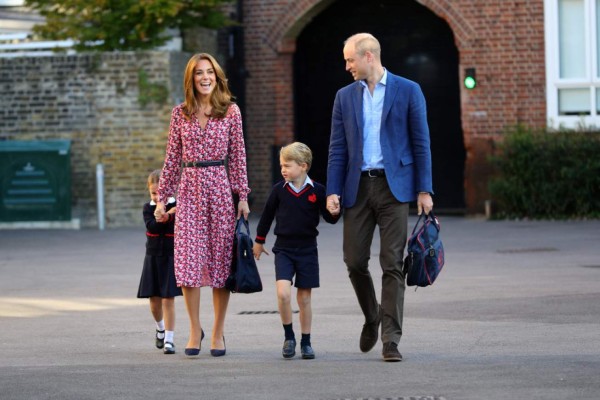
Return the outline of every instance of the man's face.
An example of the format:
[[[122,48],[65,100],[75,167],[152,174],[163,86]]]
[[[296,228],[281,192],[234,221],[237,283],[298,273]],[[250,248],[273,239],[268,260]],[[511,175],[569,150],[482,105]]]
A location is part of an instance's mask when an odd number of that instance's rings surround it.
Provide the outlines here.
[[[368,55],[367,53],[361,56],[356,52],[354,43],[349,43],[343,48],[343,53],[346,66],[346,70],[351,73],[355,81],[358,80],[362,80],[367,78],[369,70]]]

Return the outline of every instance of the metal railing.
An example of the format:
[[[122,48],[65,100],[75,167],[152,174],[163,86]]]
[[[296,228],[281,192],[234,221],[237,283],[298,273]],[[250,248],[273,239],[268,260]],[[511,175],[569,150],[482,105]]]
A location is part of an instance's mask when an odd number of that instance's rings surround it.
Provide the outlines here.
[[[6,34],[0,34],[0,58],[4,58],[30,56],[47,56],[56,55],[56,49],[60,49],[63,54],[74,54],[75,52],[72,47],[76,42],[72,40],[50,41],[42,41],[32,40],[28,33],[8,33]]]
[[[77,41],[72,40],[46,41],[33,40],[30,34],[26,33],[8,33],[4,34],[0,34],[0,58],[24,57],[37,56],[51,56],[59,54],[71,55],[77,53],[73,48]],[[182,38],[177,36],[171,38],[167,43],[155,49],[161,51],[181,51],[182,47]]]

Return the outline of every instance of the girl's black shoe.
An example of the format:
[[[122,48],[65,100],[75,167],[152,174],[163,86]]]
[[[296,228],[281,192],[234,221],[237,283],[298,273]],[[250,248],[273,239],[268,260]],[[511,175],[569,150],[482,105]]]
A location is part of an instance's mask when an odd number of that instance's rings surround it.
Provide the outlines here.
[[[155,344],[158,349],[163,349],[164,345],[164,342],[165,332],[163,329],[162,331],[157,329],[156,331],[155,340]],[[162,335],[162,338],[159,338],[159,334]]]
[[[168,342],[168,341],[164,343],[164,348],[163,350],[164,354],[175,354],[175,346],[172,342]]]

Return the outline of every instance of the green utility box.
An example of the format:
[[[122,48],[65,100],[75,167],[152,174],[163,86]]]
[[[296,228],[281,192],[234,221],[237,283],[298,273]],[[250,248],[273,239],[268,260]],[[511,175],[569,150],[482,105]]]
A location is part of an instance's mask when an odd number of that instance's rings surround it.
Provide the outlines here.
[[[69,140],[50,140],[46,141],[0,141],[0,222],[31,221],[71,221],[71,182],[70,149],[71,144]]]

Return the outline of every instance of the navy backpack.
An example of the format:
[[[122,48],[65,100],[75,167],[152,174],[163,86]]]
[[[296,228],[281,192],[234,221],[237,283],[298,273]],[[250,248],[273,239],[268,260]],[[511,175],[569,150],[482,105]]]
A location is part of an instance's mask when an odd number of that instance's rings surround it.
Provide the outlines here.
[[[403,266],[403,270],[406,277],[406,284],[409,286],[416,286],[425,287],[430,285],[434,282],[444,265],[444,251],[442,242],[439,236],[440,228],[440,223],[431,210],[427,216],[423,212],[419,217],[410,237],[407,244],[407,255],[404,260]],[[419,225],[424,216],[424,220],[419,228]]]

